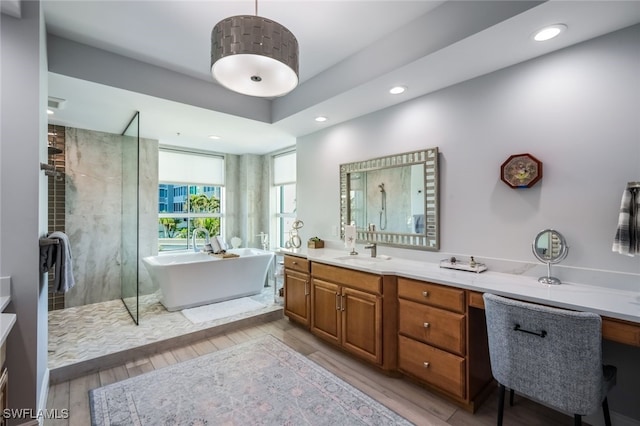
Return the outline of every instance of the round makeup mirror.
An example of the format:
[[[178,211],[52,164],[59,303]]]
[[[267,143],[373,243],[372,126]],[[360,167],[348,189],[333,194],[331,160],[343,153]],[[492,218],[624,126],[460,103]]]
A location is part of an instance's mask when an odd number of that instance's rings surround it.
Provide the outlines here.
[[[546,229],[537,233],[532,245],[532,250],[535,257],[542,262],[547,264],[547,276],[538,278],[539,283],[554,285],[561,284],[560,280],[551,276],[551,265],[559,262],[566,258],[568,251],[568,247],[565,238],[558,231],[551,229]]]

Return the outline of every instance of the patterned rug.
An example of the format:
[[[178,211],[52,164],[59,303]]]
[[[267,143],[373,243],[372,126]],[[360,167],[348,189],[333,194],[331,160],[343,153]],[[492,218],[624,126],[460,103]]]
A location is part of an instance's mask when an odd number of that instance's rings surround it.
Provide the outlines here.
[[[268,335],[232,347],[122,381],[89,391],[92,425],[312,425],[411,425],[408,421],[292,349],[272,336]]]

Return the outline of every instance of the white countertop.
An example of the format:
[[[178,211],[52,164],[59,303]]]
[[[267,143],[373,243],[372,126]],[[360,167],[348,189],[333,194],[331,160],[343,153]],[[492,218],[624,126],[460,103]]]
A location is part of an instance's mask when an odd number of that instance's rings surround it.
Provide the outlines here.
[[[3,345],[8,335],[16,321],[16,314],[0,313],[0,345]],[[11,299],[10,294],[10,277],[0,277],[0,312],[2,312],[10,302]]]
[[[277,253],[298,256],[313,261],[378,274],[411,278],[481,292],[489,292],[528,301],[570,309],[593,312],[608,317],[640,323],[640,292],[636,292],[565,282],[559,285],[542,285],[534,277],[488,271],[478,273],[441,268],[438,264],[397,258],[383,259],[371,259],[368,253],[350,257],[346,250],[326,249],[278,249]]]
[[[16,315],[12,314],[0,313],[0,346],[4,343],[16,320]]]
[[[10,300],[10,296],[0,296],[0,312],[4,310],[7,305],[9,304]]]

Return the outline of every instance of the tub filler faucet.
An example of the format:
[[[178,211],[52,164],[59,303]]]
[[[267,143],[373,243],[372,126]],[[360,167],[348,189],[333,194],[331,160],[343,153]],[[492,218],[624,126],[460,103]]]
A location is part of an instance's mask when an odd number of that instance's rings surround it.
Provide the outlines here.
[[[192,243],[194,252],[198,252],[199,251],[197,245],[197,234],[201,232],[205,234],[205,246],[210,243],[210,236],[208,230],[204,228],[200,227],[195,229],[194,230],[192,234]]]

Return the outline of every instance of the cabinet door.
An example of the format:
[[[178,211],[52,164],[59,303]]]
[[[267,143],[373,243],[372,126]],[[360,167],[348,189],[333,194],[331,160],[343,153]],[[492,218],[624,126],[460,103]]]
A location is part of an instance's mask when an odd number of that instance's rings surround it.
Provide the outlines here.
[[[340,344],[340,325],[341,305],[340,288],[335,284],[314,278],[312,281],[312,289],[311,300],[312,306],[311,331],[320,337],[337,344]]]
[[[310,302],[309,295],[310,291],[309,286],[309,275],[289,270],[285,270],[285,282],[284,286],[285,290],[285,301],[284,312],[289,318],[306,326],[309,326],[309,314]]]
[[[342,322],[342,343],[343,347],[358,356],[373,363],[382,364],[382,352],[381,335],[382,313],[380,297],[372,294],[349,288],[343,286],[341,298]]]
[[[0,425],[2,426],[6,425],[5,420],[1,414],[4,410],[8,408],[8,397],[7,393],[8,387],[8,372],[6,368],[4,368],[0,377]]]

